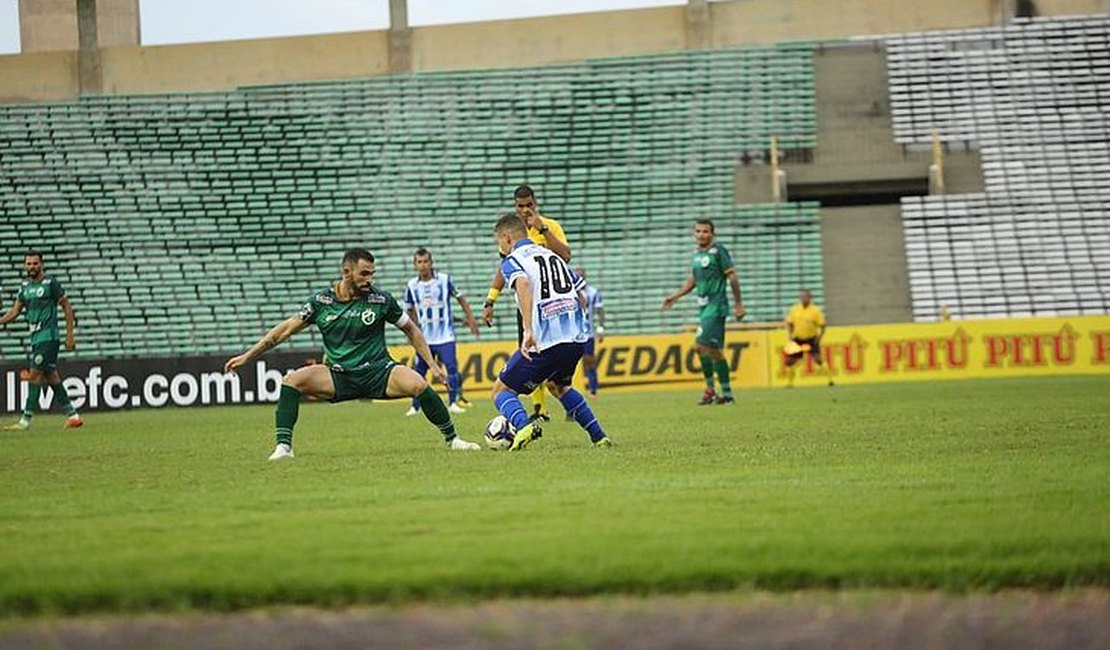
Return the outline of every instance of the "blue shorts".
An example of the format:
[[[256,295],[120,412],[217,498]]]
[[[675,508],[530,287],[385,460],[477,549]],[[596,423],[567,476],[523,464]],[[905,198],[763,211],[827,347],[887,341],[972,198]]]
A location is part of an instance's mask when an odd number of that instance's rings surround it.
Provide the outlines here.
[[[432,353],[433,358],[438,359],[446,368],[447,374],[457,374],[458,370],[457,353],[457,347],[456,342],[452,341],[451,342],[429,346]],[[417,355],[415,361],[414,370],[423,377],[429,369],[429,368],[422,358]]]
[[[509,388],[519,394],[531,394],[538,386],[547,381],[551,381],[560,386],[570,386],[577,366],[583,354],[585,344],[571,342],[559,344],[540,353],[532,353],[532,360],[525,359],[519,349],[512,355],[499,376],[500,381]]]
[[[595,356],[595,339],[596,338],[592,337],[584,343],[583,352],[583,356]]]

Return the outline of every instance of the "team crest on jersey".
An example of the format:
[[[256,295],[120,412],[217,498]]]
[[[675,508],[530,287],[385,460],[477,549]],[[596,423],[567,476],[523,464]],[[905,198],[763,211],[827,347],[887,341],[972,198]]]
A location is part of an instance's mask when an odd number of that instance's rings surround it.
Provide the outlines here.
[[[706,268],[710,265],[710,261],[709,257],[702,257],[699,261],[702,268]]]
[[[376,312],[372,309],[365,309],[361,314],[361,318],[362,322],[366,325],[371,325],[375,322],[376,318]]]

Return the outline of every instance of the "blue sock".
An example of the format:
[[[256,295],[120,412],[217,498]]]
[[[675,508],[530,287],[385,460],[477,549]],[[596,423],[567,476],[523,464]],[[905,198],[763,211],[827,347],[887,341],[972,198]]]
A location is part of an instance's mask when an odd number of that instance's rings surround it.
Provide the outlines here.
[[[448,395],[449,397],[448,404],[454,403],[458,399],[460,391],[460,376],[456,373],[448,374],[447,378],[448,382]]]
[[[592,394],[596,394],[598,389],[598,376],[597,369],[593,368],[586,371],[585,373],[587,381],[587,385],[588,391]]]
[[[420,411],[421,409],[420,401],[418,397],[414,397],[412,400],[412,408],[417,411]]]
[[[580,426],[587,431],[592,442],[597,442],[606,437],[604,432],[582,394],[572,388],[564,393],[560,400],[567,413],[571,415]]]
[[[495,397],[494,402],[498,410],[512,425],[518,431],[528,425],[529,421],[528,415],[518,396],[514,393],[505,389]]]

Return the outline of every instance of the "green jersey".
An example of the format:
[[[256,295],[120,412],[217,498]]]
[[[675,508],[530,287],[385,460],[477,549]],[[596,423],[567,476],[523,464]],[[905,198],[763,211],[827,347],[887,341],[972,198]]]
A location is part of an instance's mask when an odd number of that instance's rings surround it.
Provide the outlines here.
[[[64,297],[65,293],[60,283],[52,279],[44,277],[40,282],[24,280],[17,294],[17,298],[23,305],[26,320],[30,327],[31,341],[32,345],[44,342],[60,340],[58,321],[58,301]]]
[[[299,315],[304,322],[317,325],[322,335],[327,362],[334,367],[350,370],[384,361],[392,361],[387,350],[384,328],[386,323],[396,324],[403,315],[403,311],[392,295],[372,285],[369,293],[341,303],[333,288],[322,289],[314,293],[301,308]]]
[[[728,274],[733,268],[732,260],[726,248],[721,243],[715,243],[705,250],[700,249],[694,252],[692,270],[699,309],[699,316],[704,317],[708,316],[729,317],[729,302],[727,292]]]

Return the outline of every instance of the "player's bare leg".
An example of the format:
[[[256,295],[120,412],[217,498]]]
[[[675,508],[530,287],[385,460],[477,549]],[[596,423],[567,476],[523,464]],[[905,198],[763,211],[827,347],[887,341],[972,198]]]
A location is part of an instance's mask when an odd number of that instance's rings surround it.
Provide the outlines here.
[[[458,450],[478,450],[481,446],[463,440],[457,436],[449,411],[439,396],[422,376],[410,368],[398,365],[391,370],[386,390],[386,398],[412,397],[419,400],[420,410],[431,423],[436,426],[451,449]]]

